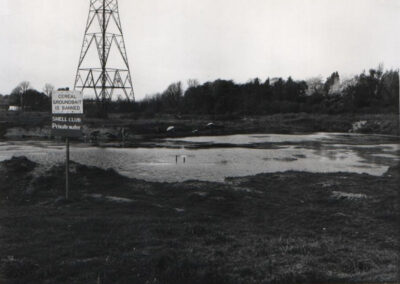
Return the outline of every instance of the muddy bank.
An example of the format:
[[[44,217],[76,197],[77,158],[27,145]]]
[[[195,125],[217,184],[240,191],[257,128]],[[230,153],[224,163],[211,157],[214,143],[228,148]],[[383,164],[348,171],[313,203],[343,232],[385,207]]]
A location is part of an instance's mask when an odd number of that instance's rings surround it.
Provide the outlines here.
[[[128,115],[112,114],[108,120],[85,118],[83,132],[84,136],[82,140],[95,142],[100,141],[122,141],[134,143],[155,138],[176,137],[203,135],[218,135],[260,133],[279,133],[283,134],[296,133],[329,132],[338,132],[369,133],[394,135],[398,133],[397,115],[353,115],[349,114],[341,115],[301,114],[280,114],[267,116],[229,117],[220,117],[204,116],[186,117],[162,116],[150,119],[132,119]],[[0,138],[7,139],[22,139],[26,138],[51,139],[50,122],[50,113],[22,113],[20,114],[4,114],[0,116]]]
[[[398,200],[399,166],[391,168],[384,177],[352,174],[317,174],[294,172],[267,174],[241,178],[230,178],[224,183],[190,181],[181,183],[152,183],[123,177],[112,171],[72,164],[71,201],[63,200],[63,164],[46,171],[24,158],[14,159],[0,163],[0,252],[0,283],[148,283],[179,284],[190,283],[209,284],[270,283],[379,282],[396,281],[399,244],[398,238],[399,206]]]

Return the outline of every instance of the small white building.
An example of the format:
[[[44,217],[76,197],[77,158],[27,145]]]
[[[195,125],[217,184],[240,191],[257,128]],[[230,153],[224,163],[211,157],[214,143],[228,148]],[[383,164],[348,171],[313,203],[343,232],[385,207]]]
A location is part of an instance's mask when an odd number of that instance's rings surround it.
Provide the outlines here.
[[[19,106],[14,106],[10,105],[8,110],[11,111],[16,112],[21,110],[21,107]]]

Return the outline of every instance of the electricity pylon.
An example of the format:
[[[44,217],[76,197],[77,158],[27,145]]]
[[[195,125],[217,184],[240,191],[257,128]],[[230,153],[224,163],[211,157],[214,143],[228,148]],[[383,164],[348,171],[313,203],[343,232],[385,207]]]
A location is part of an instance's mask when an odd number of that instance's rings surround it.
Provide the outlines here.
[[[119,13],[118,0],[90,0],[90,7],[80,56],[75,80],[74,89],[84,91],[87,89],[92,89],[98,102],[104,105],[113,98],[116,92],[120,92],[128,100],[134,100],[134,94],[132,81]],[[110,66],[109,62],[110,52],[114,48],[118,51],[116,56],[123,60],[116,66]],[[88,54],[93,49],[97,49],[95,62],[88,62]]]

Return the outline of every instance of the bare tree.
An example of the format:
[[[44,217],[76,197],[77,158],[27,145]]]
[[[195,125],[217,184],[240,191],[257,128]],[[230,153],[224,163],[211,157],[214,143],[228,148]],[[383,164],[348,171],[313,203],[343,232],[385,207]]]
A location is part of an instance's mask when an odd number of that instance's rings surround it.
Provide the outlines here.
[[[163,92],[162,97],[163,103],[166,107],[168,109],[173,109],[178,108],[180,102],[183,95],[182,85],[181,82],[177,82],[169,85],[167,89]]]
[[[15,94],[20,96],[20,101],[21,109],[24,110],[24,105],[23,96],[31,87],[30,82],[26,81],[22,81],[12,92],[12,94]]]
[[[306,95],[310,96],[311,95],[317,94],[321,95],[324,94],[324,85],[322,81],[322,77],[314,77],[312,78],[311,78],[306,81],[307,85]]]
[[[199,86],[199,83],[197,79],[189,79],[187,82],[188,88],[196,87]]]
[[[46,83],[43,89],[43,92],[50,98],[51,98],[53,93],[55,89],[56,88],[52,85],[48,83]]]
[[[19,84],[19,85],[21,88],[22,93],[24,93],[31,88],[30,82],[28,81],[24,81]]]

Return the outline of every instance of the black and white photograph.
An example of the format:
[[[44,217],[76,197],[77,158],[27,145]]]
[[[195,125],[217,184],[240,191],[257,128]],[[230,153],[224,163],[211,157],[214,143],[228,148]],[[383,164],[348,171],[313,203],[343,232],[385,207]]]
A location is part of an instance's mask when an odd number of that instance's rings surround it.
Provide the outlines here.
[[[392,284],[400,282],[400,0],[0,0],[0,284]]]

